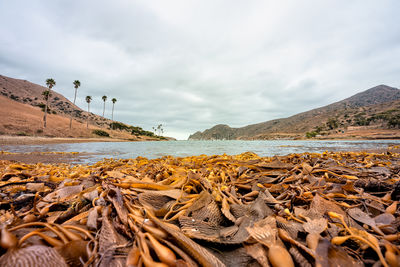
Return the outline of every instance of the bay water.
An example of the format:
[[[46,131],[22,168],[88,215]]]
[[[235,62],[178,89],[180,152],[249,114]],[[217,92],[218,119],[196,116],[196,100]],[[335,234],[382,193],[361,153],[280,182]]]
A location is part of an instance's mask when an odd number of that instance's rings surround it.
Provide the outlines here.
[[[94,163],[105,158],[135,158],[139,156],[150,158],[150,159],[170,155],[177,157],[184,157],[204,154],[207,155],[219,155],[223,154],[234,155],[250,151],[262,156],[286,155],[293,153],[314,152],[321,153],[325,151],[369,151],[378,149],[385,149],[389,146],[394,145],[400,145],[400,140],[273,140],[259,141],[221,140],[219,141],[162,141],[140,142],[101,142],[79,143],[52,144],[38,145],[18,145],[2,146],[0,150],[12,152],[18,152],[22,153],[31,152],[80,152],[84,154],[77,163]]]

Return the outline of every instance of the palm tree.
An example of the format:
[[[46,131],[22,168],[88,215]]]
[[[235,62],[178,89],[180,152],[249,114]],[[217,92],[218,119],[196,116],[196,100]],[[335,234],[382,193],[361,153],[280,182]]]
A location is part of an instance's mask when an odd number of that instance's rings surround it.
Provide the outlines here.
[[[42,92],[43,98],[46,102],[48,101],[49,97],[53,96],[52,95],[49,90],[46,90]],[[48,107],[47,112],[48,113],[50,113],[50,109]]]
[[[157,126],[158,134],[159,135],[161,135],[163,133],[162,124],[160,124]]]
[[[76,98],[77,94],[77,90],[79,86],[80,88],[81,84],[79,80],[75,80],[73,83],[75,90],[74,99],[73,104],[75,105]],[[70,130],[72,127],[72,113],[71,111],[70,124]]]
[[[46,80],[46,85],[49,89],[50,90],[46,90],[43,94],[44,95],[46,99],[46,103],[44,113],[44,119],[43,117],[44,124],[44,128],[46,128],[47,117],[47,113],[49,101],[49,99],[51,95],[51,91],[52,87],[56,85],[56,82],[51,78],[50,78]]]
[[[92,97],[90,96],[86,96],[86,101],[88,104],[88,114],[87,123],[87,127],[88,129],[88,124],[89,118],[90,112],[89,114],[90,110],[90,103],[92,99]]]
[[[105,103],[107,99],[107,96],[105,95],[101,97],[103,98],[102,99],[104,103],[103,106],[103,116],[104,118],[105,108]]]
[[[112,98],[112,100],[111,100],[113,104],[112,109],[112,121],[113,119],[114,106],[117,101],[117,99],[116,98]]]

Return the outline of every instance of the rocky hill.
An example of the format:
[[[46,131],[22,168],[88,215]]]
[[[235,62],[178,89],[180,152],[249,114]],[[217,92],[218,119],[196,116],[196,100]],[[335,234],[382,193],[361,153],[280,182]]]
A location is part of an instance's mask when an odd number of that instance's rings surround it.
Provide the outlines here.
[[[379,85],[340,101],[326,106],[301,113],[295,115],[287,118],[273,120],[238,128],[232,128],[227,125],[217,125],[202,132],[196,132],[188,138],[194,140],[214,140],[225,139],[229,140],[240,139],[251,140],[285,138],[297,138],[321,136],[330,136],[340,133],[344,133],[352,130],[356,127],[366,127],[370,129],[393,129],[396,131],[400,125],[400,90],[395,88],[384,85]]]
[[[53,90],[51,92],[51,96],[49,100],[49,105],[48,128],[42,129],[42,121],[45,101],[42,94],[48,88],[30,82],[25,80],[16,79],[0,75],[0,134],[25,135],[30,135],[60,137],[97,137],[107,132],[111,137],[136,140],[157,140],[161,138],[153,136],[152,132],[145,131],[139,127],[132,126],[117,122],[83,110],[75,105],[62,95]],[[73,121],[73,129],[69,130],[69,119],[72,115]],[[85,127],[88,120],[89,122],[89,128]],[[101,130],[96,133],[93,133],[97,130]]]

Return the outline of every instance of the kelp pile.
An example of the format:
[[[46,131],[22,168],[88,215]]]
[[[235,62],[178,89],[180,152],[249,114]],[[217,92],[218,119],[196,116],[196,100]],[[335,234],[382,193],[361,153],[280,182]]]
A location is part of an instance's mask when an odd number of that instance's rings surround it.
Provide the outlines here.
[[[198,156],[182,158],[167,157],[151,160],[144,158],[118,160],[108,159],[92,165],[31,165],[0,161],[0,224],[1,230],[0,247],[0,266],[240,266],[400,266],[400,219],[398,205],[400,197],[400,155],[395,153],[350,153],[294,154],[282,157],[263,158],[249,152],[235,156]]]

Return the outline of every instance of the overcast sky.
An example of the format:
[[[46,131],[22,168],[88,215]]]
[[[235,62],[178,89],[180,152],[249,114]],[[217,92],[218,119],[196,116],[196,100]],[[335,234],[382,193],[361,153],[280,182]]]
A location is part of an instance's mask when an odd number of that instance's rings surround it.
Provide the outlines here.
[[[57,83],[55,89],[71,100],[74,92],[72,81],[79,78],[83,86],[79,87],[77,105],[85,109],[84,97],[90,94],[93,98],[92,112],[102,114],[102,95],[107,95],[109,100],[114,97],[118,100],[115,106],[114,119],[149,130],[160,123],[164,125],[166,135],[185,140],[190,134],[221,123],[236,127],[288,116],[337,101],[377,85],[400,86],[400,0],[390,0],[272,1],[206,0],[196,1],[184,0],[180,1],[86,0],[75,1],[55,0],[40,1],[0,0],[0,74],[44,85],[46,78],[53,77]],[[107,101],[106,117],[111,117],[111,102]]]

